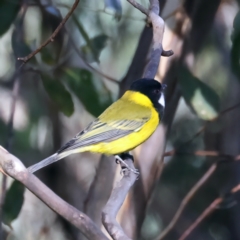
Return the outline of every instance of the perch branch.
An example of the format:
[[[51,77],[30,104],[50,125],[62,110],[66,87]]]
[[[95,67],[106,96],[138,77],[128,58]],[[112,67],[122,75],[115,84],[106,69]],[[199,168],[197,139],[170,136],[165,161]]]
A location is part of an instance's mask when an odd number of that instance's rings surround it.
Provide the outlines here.
[[[128,193],[128,192],[136,180],[138,175],[134,173],[126,168],[125,168],[123,172],[124,176],[123,177],[117,184],[114,188],[109,199],[102,212],[102,221],[104,226],[110,235],[114,240],[131,240],[125,234],[123,230],[116,220],[116,216],[126,197]],[[132,159],[129,158],[124,160],[127,165],[131,168],[134,169],[134,165]],[[121,168],[125,167],[121,162]]]
[[[27,63],[30,59],[42,50],[42,48],[43,48],[49,44],[49,43],[54,41],[54,39],[59,32],[65,24],[74,11],[78,5],[80,1],[81,0],[75,0],[74,4],[73,5],[70,10],[52,34],[43,44],[34,51],[28,55],[24,57],[20,57],[16,59],[23,62],[23,64]]]
[[[10,153],[0,146],[0,171],[9,176],[19,181],[35,195],[40,199],[54,211],[60,215],[71,223],[79,229],[88,239],[95,240],[106,240],[108,239],[88,216],[78,210],[63,200],[58,196],[44,184],[35,176],[28,171],[21,161]]]

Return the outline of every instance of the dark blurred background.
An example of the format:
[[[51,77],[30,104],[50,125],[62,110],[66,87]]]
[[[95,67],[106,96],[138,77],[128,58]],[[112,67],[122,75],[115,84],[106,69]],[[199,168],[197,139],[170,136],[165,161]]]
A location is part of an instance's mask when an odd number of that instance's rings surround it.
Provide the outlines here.
[[[62,145],[83,128],[121,95],[130,83],[141,76],[148,57],[147,53],[150,46],[152,34],[144,15],[123,0],[81,0],[76,10],[52,43],[45,47],[17,72],[21,62],[16,58],[26,56],[51,35],[73,4],[73,0],[0,0],[0,145],[5,146],[27,166],[31,165],[52,154]],[[155,179],[154,189],[136,229],[130,229],[131,235],[143,240],[159,239],[159,235],[171,220],[184,197],[213,163],[218,162],[217,169],[188,203],[178,222],[164,239],[169,240],[179,239],[181,235],[215,198],[223,196],[224,202],[192,232],[187,239],[202,240],[240,240],[240,194],[230,195],[230,190],[240,182],[240,164],[232,159],[240,153],[240,106],[236,105],[240,102],[240,26],[239,1],[231,0],[170,0],[161,2],[161,14],[166,24],[163,42],[164,49],[174,50],[174,55],[169,58],[162,57],[156,79],[169,85],[166,91],[167,108],[164,122],[168,127],[166,143],[166,151],[175,150],[176,154],[164,158],[164,168],[160,177]],[[115,162],[96,154],[82,153],[63,160],[39,171],[36,175],[66,201],[88,214],[100,226],[100,212],[119,174],[116,170]],[[78,230],[59,217],[29,192],[8,178],[7,182],[8,190],[3,209],[4,228],[8,233],[8,239],[75,239],[85,239]],[[16,96],[16,104],[12,131],[9,122],[14,95],[13,89],[16,82],[20,84]],[[222,157],[211,157],[203,150],[220,153]],[[138,0],[145,7],[149,6],[148,0]],[[91,184],[97,180],[101,184],[97,187]],[[119,221],[124,218],[120,213]],[[12,225],[12,230],[6,226]]]

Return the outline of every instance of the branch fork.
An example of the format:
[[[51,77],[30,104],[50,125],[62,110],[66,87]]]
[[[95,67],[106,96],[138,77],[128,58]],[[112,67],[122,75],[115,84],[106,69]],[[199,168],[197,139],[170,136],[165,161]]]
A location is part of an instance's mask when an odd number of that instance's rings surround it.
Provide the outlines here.
[[[130,238],[126,236],[123,230],[119,224],[117,223],[116,218],[117,214],[123,203],[130,189],[136,180],[138,176],[139,175],[134,172],[130,170],[135,168],[134,167],[133,160],[131,158],[125,159],[124,158],[124,162],[130,167],[128,168],[127,169],[124,163],[120,162],[122,170],[123,175],[122,179],[118,182],[113,190],[109,199],[102,211],[102,221],[104,226],[110,235],[114,240],[130,240]]]

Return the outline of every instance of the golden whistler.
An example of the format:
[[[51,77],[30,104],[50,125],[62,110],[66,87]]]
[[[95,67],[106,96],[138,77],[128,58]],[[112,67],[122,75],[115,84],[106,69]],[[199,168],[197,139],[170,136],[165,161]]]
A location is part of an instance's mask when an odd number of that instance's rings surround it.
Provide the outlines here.
[[[68,142],[54,154],[51,156],[28,168],[29,172],[34,172],[71,154],[88,151],[110,155],[118,155],[130,151],[148,139],[156,129],[159,124],[164,112],[165,103],[162,85],[157,81],[153,79],[141,79],[132,83],[130,87],[120,99],[115,102],[110,106],[95,120]]]

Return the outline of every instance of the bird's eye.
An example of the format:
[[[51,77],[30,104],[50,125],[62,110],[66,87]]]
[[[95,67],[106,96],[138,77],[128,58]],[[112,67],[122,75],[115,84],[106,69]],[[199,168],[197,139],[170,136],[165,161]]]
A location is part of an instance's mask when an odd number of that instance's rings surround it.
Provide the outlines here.
[[[154,94],[159,94],[160,92],[160,90],[158,89],[154,89],[153,93],[154,91]]]

